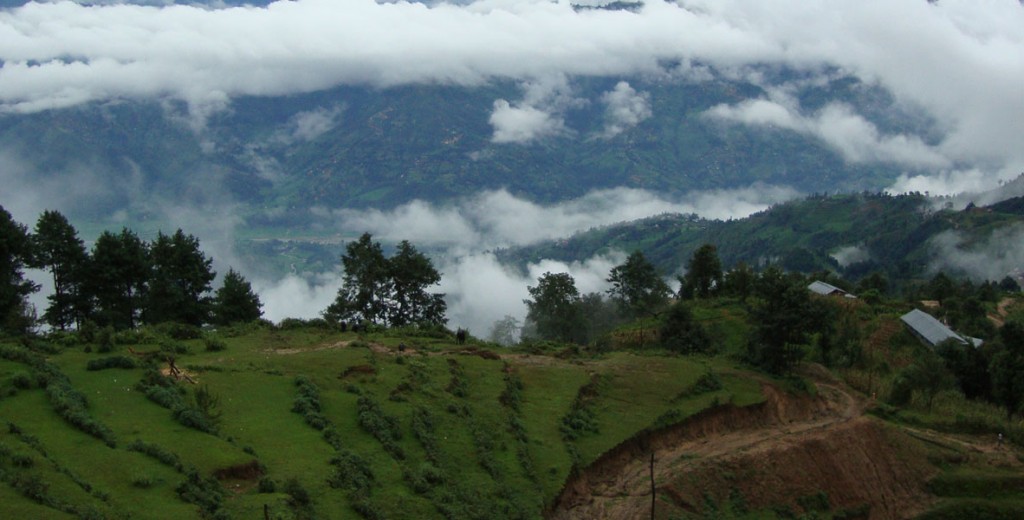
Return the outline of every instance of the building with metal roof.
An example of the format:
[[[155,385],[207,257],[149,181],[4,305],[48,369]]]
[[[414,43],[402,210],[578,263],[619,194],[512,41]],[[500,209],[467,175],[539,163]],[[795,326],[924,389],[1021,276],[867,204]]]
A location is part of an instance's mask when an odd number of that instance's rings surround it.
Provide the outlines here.
[[[855,298],[857,297],[839,288],[825,282],[819,281],[815,281],[807,286],[807,289],[812,292],[824,296],[834,296],[836,295],[848,298]]]
[[[901,317],[901,321],[909,328],[911,332],[927,345],[933,348],[944,341],[953,340],[964,345],[980,346],[984,341],[978,339],[959,335],[931,315],[920,310],[914,309]]]

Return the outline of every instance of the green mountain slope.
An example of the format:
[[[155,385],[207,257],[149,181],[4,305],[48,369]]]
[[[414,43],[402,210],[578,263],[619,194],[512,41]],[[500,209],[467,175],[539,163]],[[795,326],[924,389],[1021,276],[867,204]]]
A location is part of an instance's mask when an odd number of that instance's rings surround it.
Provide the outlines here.
[[[256,216],[267,205],[300,215],[312,204],[330,207],[390,206],[416,199],[440,201],[499,187],[534,201],[561,201],[598,189],[625,186],[672,194],[695,190],[747,186],[756,181],[793,187],[802,191],[878,189],[891,183],[904,169],[882,163],[850,163],[818,139],[794,131],[723,123],[704,116],[708,108],[762,96],[764,91],[754,84],[724,79],[694,83],[671,79],[627,78],[634,90],[647,96],[651,116],[611,137],[602,137],[608,119],[600,96],[612,90],[619,79],[573,78],[567,99],[552,110],[566,125],[563,133],[525,144],[493,143],[490,116],[499,98],[515,104],[525,95],[517,84],[499,83],[477,87],[417,86],[376,89],[349,87],[285,97],[243,97],[202,119],[182,104],[127,100],[24,115],[0,115],[0,149],[30,171],[32,178],[99,183],[106,192],[73,210],[89,215],[129,208],[143,216],[150,201],[163,198],[182,203],[219,201],[228,196]],[[797,93],[804,108],[813,111],[829,100],[852,104],[882,131],[920,131],[925,127],[876,90],[842,78],[824,86],[807,87]],[[780,82],[794,75],[789,71],[765,71]]]
[[[777,262],[787,269],[805,272],[828,269],[856,278],[875,270],[886,272],[895,280],[926,276],[928,268],[937,258],[933,240],[943,232],[955,231],[964,237],[965,247],[984,242],[998,230],[1010,230],[1022,222],[1018,197],[986,208],[971,208],[966,210],[936,209],[943,202],[919,194],[891,195],[862,193],[830,196],[815,196],[778,205],[741,220],[716,221],[683,215],[666,215],[582,233],[570,239],[504,251],[503,258],[520,264],[546,258],[568,261],[580,260],[613,250],[627,251],[640,250],[665,273],[680,272],[695,250],[705,243],[714,243],[725,266],[730,267],[742,261],[753,266]],[[847,247],[854,247],[861,251],[861,259],[841,267],[833,255]]]

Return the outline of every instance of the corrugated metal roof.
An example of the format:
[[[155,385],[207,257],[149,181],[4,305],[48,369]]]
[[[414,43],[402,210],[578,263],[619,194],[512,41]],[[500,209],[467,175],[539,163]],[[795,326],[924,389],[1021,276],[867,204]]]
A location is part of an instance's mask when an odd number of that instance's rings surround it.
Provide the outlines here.
[[[964,344],[969,342],[954,332],[931,315],[920,310],[915,309],[901,317],[901,320],[921,337],[933,346],[935,346],[947,340],[952,339]]]
[[[815,281],[806,287],[811,291],[821,295],[828,295],[833,294],[837,292],[841,294],[846,294],[846,292],[834,286],[824,282],[820,281]]]

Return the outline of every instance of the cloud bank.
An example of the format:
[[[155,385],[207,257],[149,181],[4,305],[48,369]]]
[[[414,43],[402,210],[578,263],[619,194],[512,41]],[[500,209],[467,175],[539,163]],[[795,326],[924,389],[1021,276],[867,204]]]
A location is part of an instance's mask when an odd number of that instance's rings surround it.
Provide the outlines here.
[[[200,120],[205,111],[222,109],[237,95],[280,95],[320,90],[339,85],[391,86],[417,83],[479,85],[497,79],[531,82],[547,77],[656,75],[677,72],[703,79],[709,70],[724,74],[757,66],[784,67],[814,74],[833,70],[887,90],[899,102],[917,108],[934,120],[941,141],[929,147],[913,136],[881,135],[841,105],[795,119],[757,102],[733,107],[751,118],[750,110],[776,111],[766,116],[819,134],[853,161],[887,156],[914,165],[940,166],[950,161],[1022,168],[1024,156],[1018,137],[1024,134],[1024,30],[1024,8],[1019,1],[809,0],[650,0],[630,10],[576,9],[568,0],[491,0],[419,3],[363,0],[300,0],[275,2],[263,7],[84,5],[71,2],[33,3],[0,12],[0,112],[29,112],[119,98],[170,98],[186,101]],[[492,117],[497,142],[520,142],[557,128],[558,114],[530,102],[498,104]],[[644,114],[635,108],[612,111],[611,120],[636,120]]]
[[[333,227],[351,232],[369,232],[381,239],[392,241],[415,237],[417,244],[465,252],[534,244],[541,241],[561,238],[592,228],[667,213],[697,214],[710,219],[742,218],[774,204],[795,198],[799,193],[789,188],[756,184],[747,188],[693,192],[677,198],[659,195],[645,190],[622,188],[596,191],[580,198],[545,206],[515,196],[504,190],[486,191],[450,204],[432,204],[422,201],[415,201],[390,210],[319,210],[322,215],[333,217]]]

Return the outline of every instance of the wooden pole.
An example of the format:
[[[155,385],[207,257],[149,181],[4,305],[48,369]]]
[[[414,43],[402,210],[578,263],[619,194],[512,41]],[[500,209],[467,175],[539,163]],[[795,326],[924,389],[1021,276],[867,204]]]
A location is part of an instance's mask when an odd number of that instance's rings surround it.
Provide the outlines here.
[[[655,481],[654,474],[654,454],[653,449],[650,454],[650,472],[651,494],[651,515],[650,513],[651,520],[655,519],[656,491]]]

